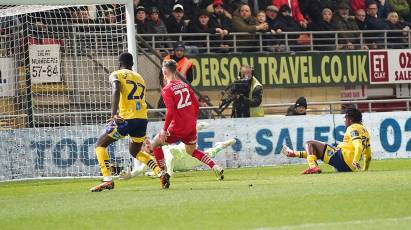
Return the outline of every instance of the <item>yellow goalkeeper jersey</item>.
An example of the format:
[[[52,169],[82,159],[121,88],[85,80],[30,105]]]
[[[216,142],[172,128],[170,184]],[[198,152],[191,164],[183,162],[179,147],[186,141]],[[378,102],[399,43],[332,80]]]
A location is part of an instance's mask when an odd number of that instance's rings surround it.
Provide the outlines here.
[[[347,128],[343,138],[343,142],[336,146],[341,149],[343,156],[344,160],[349,167],[354,171],[356,169],[352,166],[353,161],[358,162],[364,157],[364,163],[367,162],[369,163],[369,160],[371,160],[371,154],[370,137],[368,132],[366,128],[361,124],[356,123],[351,125]],[[364,165],[364,168],[368,168],[368,165]]]
[[[138,118],[143,119],[147,119],[147,105],[145,99],[146,87],[145,82],[141,75],[131,70],[126,69],[122,69],[113,72],[109,78],[111,83],[118,81],[120,85],[119,115],[123,118],[126,119],[133,119]]]

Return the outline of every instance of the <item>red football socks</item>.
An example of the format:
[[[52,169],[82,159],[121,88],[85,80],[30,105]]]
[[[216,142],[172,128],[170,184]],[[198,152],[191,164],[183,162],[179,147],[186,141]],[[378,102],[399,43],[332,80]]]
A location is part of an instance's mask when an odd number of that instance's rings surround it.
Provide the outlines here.
[[[166,166],[165,162],[164,155],[163,151],[161,147],[157,147],[153,149],[153,154],[159,167],[162,169],[160,170],[166,170],[165,167]]]
[[[201,151],[197,149],[195,149],[192,155],[193,157],[197,159],[203,163],[207,165],[212,169],[215,164],[215,163],[208,155]]]

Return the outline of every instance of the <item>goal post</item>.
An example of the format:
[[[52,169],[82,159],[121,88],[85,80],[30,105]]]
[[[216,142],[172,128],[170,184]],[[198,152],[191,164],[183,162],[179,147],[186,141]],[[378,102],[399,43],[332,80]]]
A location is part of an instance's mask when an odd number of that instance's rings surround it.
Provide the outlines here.
[[[104,129],[105,122],[110,117],[111,89],[108,79],[109,73],[118,67],[118,55],[126,50],[134,55],[134,67],[137,71],[136,29],[134,25],[133,0],[119,0],[110,5],[107,1],[79,0],[73,5],[67,5],[67,1],[58,1],[42,0],[40,5],[30,5],[31,1],[4,1],[0,4],[0,181],[5,180],[46,177],[99,176],[100,172],[94,153],[94,144]],[[129,157],[126,141],[121,141],[109,147],[109,153],[113,164],[123,165],[128,163]]]
[[[125,4],[127,30],[128,44],[128,52],[133,54],[134,61],[135,65],[133,66],[133,70],[137,72],[138,65],[137,50],[136,30],[134,24],[135,24],[134,13],[134,7],[133,0],[119,0],[111,2],[117,4]],[[35,4],[38,6],[45,6],[49,5],[56,6],[67,5],[67,0],[40,0],[42,1]],[[31,1],[27,0],[15,0],[17,1],[9,0],[4,0],[0,3],[3,5],[24,5],[28,6],[33,5]],[[98,0],[77,0],[75,5],[90,5],[105,4],[110,3],[110,1]]]

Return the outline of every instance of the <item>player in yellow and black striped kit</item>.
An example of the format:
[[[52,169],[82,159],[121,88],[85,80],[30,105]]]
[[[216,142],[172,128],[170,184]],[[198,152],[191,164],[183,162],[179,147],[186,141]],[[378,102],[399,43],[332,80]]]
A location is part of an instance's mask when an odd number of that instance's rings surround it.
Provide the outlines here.
[[[154,172],[159,173],[160,169],[150,155],[140,150],[146,136],[147,122],[147,105],[145,99],[146,88],[144,79],[137,73],[132,71],[133,61],[133,56],[126,52],[119,55],[119,70],[115,71],[110,75],[109,79],[112,85],[112,99],[111,118],[106,127],[105,133],[100,136],[96,144],[96,155],[103,177],[102,183],[90,189],[91,192],[98,192],[107,189],[114,189],[114,183],[111,176],[109,164],[109,156],[107,150],[107,146],[116,141],[128,135],[130,139],[129,146],[129,152],[133,157],[150,167]]]
[[[345,114],[345,121],[346,131],[344,135],[343,142],[339,143],[337,147],[314,140],[308,141],[304,144],[305,151],[296,151],[292,150],[286,146],[283,146],[281,153],[289,157],[293,157],[306,158],[310,168],[306,170],[302,174],[309,174],[322,173],[317,163],[318,159],[334,167],[337,172],[348,172],[360,170],[367,171],[371,161],[371,154],[370,137],[368,131],[362,124],[362,114],[358,109],[352,108],[354,109],[348,109]],[[363,168],[359,165],[360,160],[363,160]]]

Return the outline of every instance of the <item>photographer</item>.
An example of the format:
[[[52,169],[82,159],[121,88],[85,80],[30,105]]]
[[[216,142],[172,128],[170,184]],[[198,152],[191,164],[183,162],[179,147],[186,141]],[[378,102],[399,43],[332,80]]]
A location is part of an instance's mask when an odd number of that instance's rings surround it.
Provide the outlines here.
[[[239,79],[232,84],[234,89],[232,93],[236,96],[233,97],[233,104],[232,117],[264,117],[264,112],[262,105],[262,98],[263,88],[259,81],[253,76],[252,68],[246,65],[242,65],[240,70]]]

